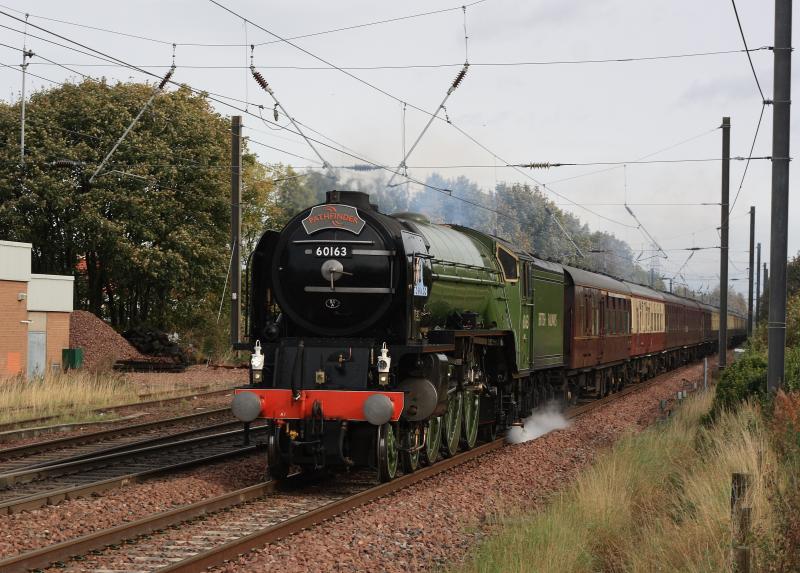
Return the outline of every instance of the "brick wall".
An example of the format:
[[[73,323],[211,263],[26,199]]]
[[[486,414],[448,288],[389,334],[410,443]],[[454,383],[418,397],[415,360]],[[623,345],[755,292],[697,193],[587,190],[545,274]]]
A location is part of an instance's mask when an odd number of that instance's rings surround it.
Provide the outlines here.
[[[62,349],[69,348],[69,337],[70,313],[64,312],[47,312],[47,347],[46,351],[47,355],[47,368],[50,369],[51,365],[55,363],[63,366],[62,363]]]
[[[19,293],[27,293],[27,282],[7,281],[0,280],[0,376],[10,376],[26,372],[27,366],[27,339],[28,325],[20,321],[27,320],[27,304],[25,300],[17,301]]]

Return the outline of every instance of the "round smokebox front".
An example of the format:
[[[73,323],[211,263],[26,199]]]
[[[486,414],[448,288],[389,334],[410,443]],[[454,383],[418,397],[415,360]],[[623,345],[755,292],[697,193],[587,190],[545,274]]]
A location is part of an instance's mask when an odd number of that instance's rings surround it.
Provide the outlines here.
[[[283,233],[274,262],[273,274],[276,297],[281,308],[298,324],[311,332],[329,336],[354,334],[370,326],[380,319],[391,304],[396,273],[393,267],[393,250],[375,217],[350,205],[326,204],[316,206],[302,216],[289,223]]]

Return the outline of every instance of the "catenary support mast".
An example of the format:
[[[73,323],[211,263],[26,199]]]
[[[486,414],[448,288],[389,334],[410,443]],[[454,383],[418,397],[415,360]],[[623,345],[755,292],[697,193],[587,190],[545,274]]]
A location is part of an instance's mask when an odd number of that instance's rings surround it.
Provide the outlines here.
[[[721,201],[721,223],[720,234],[721,238],[720,261],[719,342],[719,353],[718,364],[720,371],[726,367],[727,338],[727,313],[728,281],[728,255],[729,249],[728,245],[729,199],[730,165],[730,130],[731,126],[729,117],[722,117],[722,148]]]
[[[752,337],[754,319],[753,314],[754,288],[754,243],[755,221],[755,206],[750,206],[750,228],[749,251],[748,284],[748,303],[747,326],[747,335]]]
[[[768,361],[767,384],[769,391],[774,392],[783,387],[786,331],[787,245],[788,231],[789,167],[790,133],[791,63],[792,0],[775,0],[775,15],[773,120],[772,177],[770,255],[771,282],[769,292],[768,335]]]
[[[241,116],[231,116],[231,247],[232,251],[230,272],[231,276],[231,302],[230,325],[230,341],[232,346],[236,347],[240,340],[240,319],[241,305],[240,301],[241,281],[241,264],[240,253],[241,231],[241,167],[242,145],[241,141],[242,121]]]

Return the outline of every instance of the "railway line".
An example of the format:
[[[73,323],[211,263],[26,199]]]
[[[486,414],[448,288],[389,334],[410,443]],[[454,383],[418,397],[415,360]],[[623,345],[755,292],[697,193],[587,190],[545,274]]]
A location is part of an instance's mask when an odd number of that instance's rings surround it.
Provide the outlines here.
[[[56,503],[62,500],[83,497],[181,469],[255,452],[257,445],[253,442],[244,445],[244,432],[237,422],[229,421],[180,433],[116,447],[121,451],[106,452],[101,455],[79,454],[73,458],[65,458],[56,463],[47,463],[0,474],[0,513],[12,513]],[[251,431],[255,438],[259,435],[261,428],[255,426]]]
[[[59,418],[56,415],[36,417],[0,424],[0,442],[26,437],[30,437],[54,431],[62,431],[82,424],[57,424],[46,426],[41,426]],[[232,392],[231,388],[206,391],[208,387],[203,387],[192,393],[151,399],[144,401],[100,408],[92,412],[117,413],[128,409],[137,408],[135,409],[161,407],[179,403],[184,401],[204,398],[221,397]],[[119,420],[111,420],[103,423],[115,423]],[[149,393],[141,397],[150,397],[155,394]]]
[[[100,455],[115,453],[134,448],[157,444],[161,440],[172,440],[207,428],[214,429],[217,422],[231,422],[230,408],[220,408],[203,412],[81,434],[7,448],[0,449],[0,475],[25,469],[53,465]]]
[[[150,572],[167,573],[197,571],[223,563],[251,550],[282,538],[372,501],[454,468],[504,446],[504,438],[500,438],[377,486],[371,473],[359,472],[330,484],[315,484],[293,488],[301,478],[295,474],[284,482],[269,481],[176,509],[0,561],[0,570],[12,572],[43,568],[57,561],[69,571],[73,568],[64,562],[76,556],[82,557],[73,570],[90,570],[111,573]],[[572,420],[633,393],[641,391],[660,382],[660,376],[643,383],[629,386],[604,398],[570,408],[565,415]]]

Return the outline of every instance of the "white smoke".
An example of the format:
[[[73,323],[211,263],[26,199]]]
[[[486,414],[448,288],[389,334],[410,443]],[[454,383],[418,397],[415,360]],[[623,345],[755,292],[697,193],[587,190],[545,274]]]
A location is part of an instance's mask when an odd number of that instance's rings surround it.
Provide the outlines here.
[[[508,433],[506,438],[509,443],[516,444],[526,442],[537,438],[554,430],[567,428],[569,424],[568,420],[564,417],[556,403],[550,403],[532,412],[531,416],[523,420],[522,426],[512,426]]]

